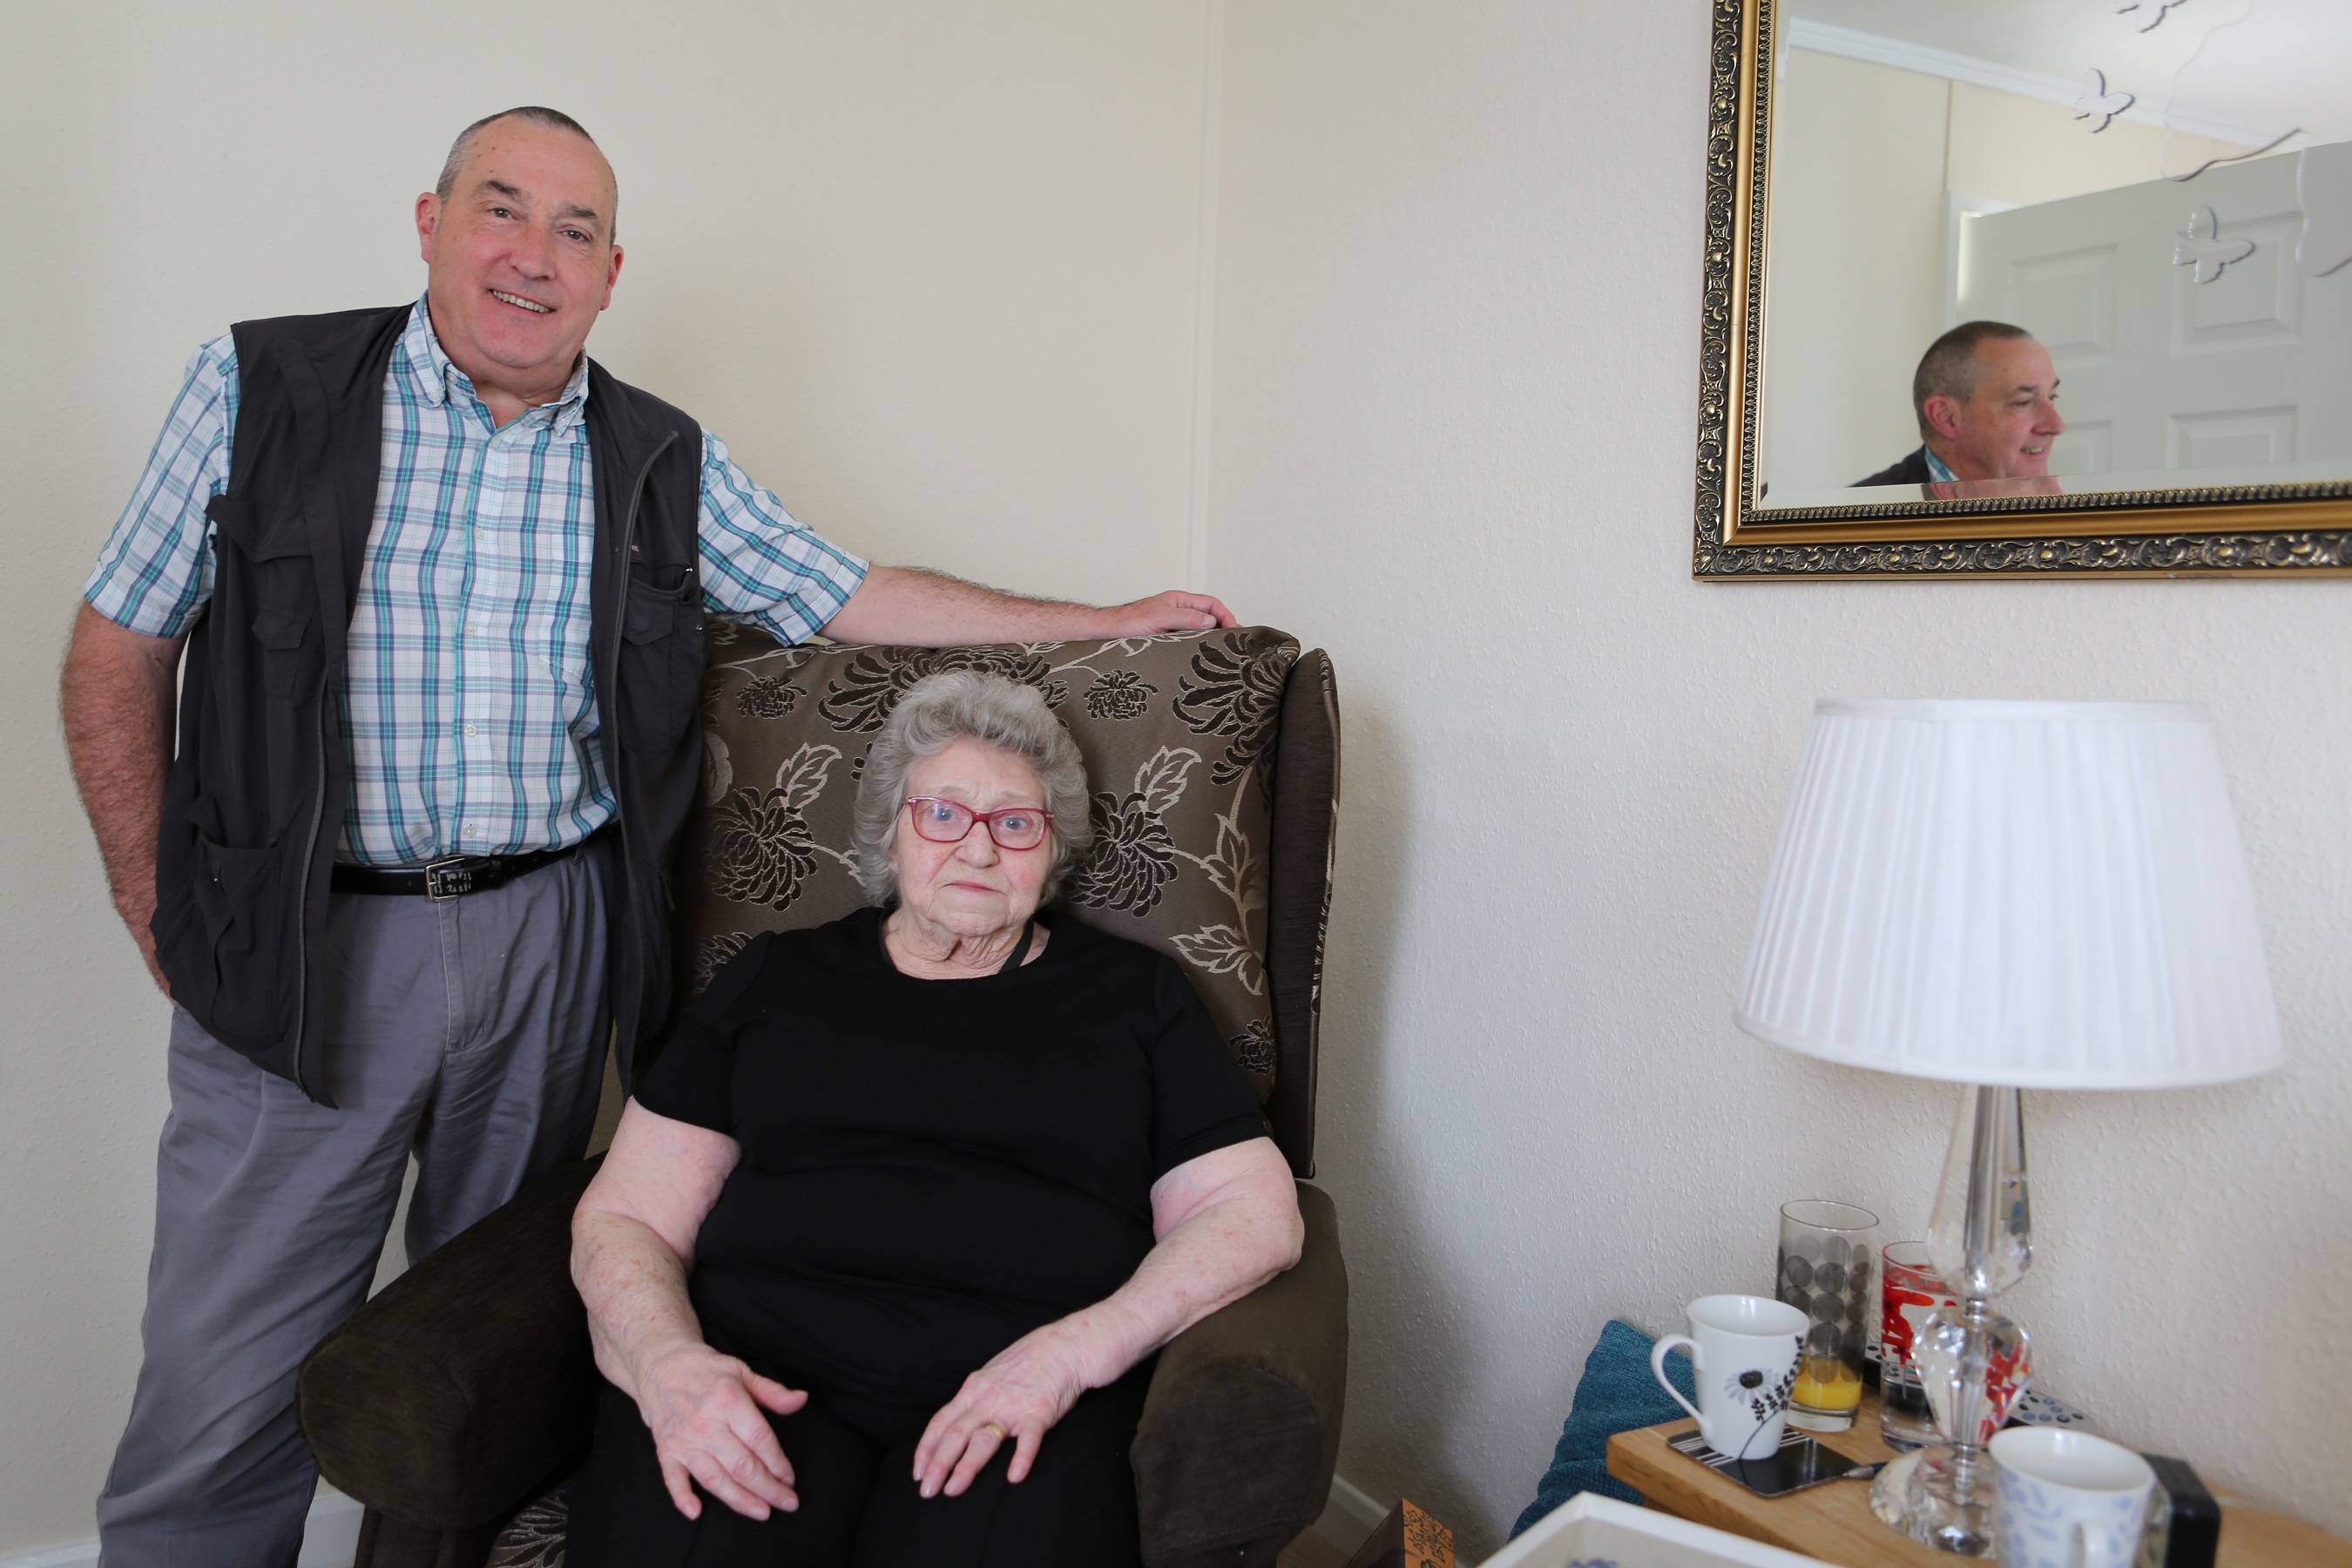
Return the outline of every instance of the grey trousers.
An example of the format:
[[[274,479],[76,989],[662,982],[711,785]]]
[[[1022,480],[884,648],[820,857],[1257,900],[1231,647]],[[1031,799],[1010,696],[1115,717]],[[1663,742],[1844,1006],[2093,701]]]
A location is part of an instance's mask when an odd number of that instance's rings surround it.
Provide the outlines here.
[[[413,1262],[500,1205],[534,1176],[583,1152],[596,1110],[607,1026],[602,845],[490,891],[439,903],[423,898],[332,894],[327,931],[333,984],[326,989],[329,1110],[209,1037],[184,1011],[174,1011],[169,1047],[170,1111],[160,1142],[155,1235],[142,1327],[143,1354],[130,1419],[98,1504],[101,1568],[287,1568],[295,1562],[318,1472],[293,1415],[295,1373],[307,1352],[361,1305],[373,1276],[412,1152],[418,1165],[404,1237]]]

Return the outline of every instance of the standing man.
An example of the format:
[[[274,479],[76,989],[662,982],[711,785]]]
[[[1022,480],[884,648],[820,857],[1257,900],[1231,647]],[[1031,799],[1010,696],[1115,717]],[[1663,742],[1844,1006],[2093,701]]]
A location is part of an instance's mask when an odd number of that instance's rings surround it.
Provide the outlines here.
[[[1952,486],[1958,481],[2022,480],[2013,486],[1972,488],[1966,494],[2057,493],[2048,479],[2051,446],[2067,426],[2056,409],[2057,376],[2049,352],[2021,327],[1979,320],[1949,330],[1930,345],[1914,373],[1913,401],[1922,446],[1898,462],[1858,482],[1858,487],[1908,485]],[[1961,492],[1942,490],[1944,500]]]
[[[197,351],[155,450],[84,592],[62,680],[68,746],[120,913],[174,1007],[142,1363],[130,1421],[98,1505],[106,1568],[280,1568],[294,1562],[317,1473],[291,1413],[299,1360],[364,1298],[412,1152],[419,1166],[405,1236],[412,1259],[431,1250],[585,1145],[609,1032],[626,1068],[670,1008],[667,868],[699,772],[698,701],[709,611],[751,619],[783,637],[934,645],[1128,636],[1234,624],[1214,598],[1173,592],[1110,610],[1020,599],[925,573],[869,566],[793,521],[688,415],[607,374],[583,348],[621,272],[614,174],[584,129],[554,110],[521,107],[467,127],[415,216],[429,286],[415,306],[248,321]]]

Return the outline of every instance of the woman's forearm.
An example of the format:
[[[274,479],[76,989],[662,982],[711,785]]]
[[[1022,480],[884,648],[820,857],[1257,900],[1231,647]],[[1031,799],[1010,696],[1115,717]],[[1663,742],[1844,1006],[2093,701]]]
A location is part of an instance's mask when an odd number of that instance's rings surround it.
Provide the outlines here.
[[[608,1378],[635,1398],[645,1393],[642,1373],[659,1356],[683,1344],[701,1345],[703,1337],[686,1289],[698,1234],[740,1157],[740,1146],[721,1133],[647,1111],[634,1097],[625,1105],[603,1167],[592,1181],[572,1217],[572,1276],[588,1311],[596,1363]]]
[[[796,1412],[806,1405],[807,1394],[786,1388],[705,1344],[685,1287],[691,1244],[671,1245],[655,1227],[627,1214],[591,1205],[598,1194],[593,1185],[573,1220],[572,1276],[588,1310],[595,1362],[607,1379],[634,1401],[652,1438],[663,1484],[679,1512],[689,1521],[702,1518],[703,1503],[695,1485],[738,1513],[758,1521],[798,1507],[793,1473],[768,1418]]]
[[[1252,1190],[1204,1207],[1166,1235],[1118,1292],[1054,1324],[1067,1344],[1086,1387],[1106,1386],[1201,1320],[1250,1293],[1298,1261],[1304,1233],[1286,1172],[1279,1194]]]
[[[586,1307],[596,1365],[612,1383],[635,1398],[643,1393],[642,1371],[664,1353],[683,1344],[698,1345],[704,1341],[688,1294],[685,1262],[646,1224],[613,1212],[583,1210],[573,1220],[572,1279]]]

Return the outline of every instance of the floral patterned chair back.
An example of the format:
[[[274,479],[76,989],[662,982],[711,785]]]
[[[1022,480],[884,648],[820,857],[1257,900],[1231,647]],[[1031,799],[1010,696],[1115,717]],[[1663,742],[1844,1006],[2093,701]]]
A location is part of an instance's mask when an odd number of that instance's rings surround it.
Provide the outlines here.
[[[930,649],[834,645],[783,647],[752,627],[718,626],[704,689],[705,785],[677,856],[677,971],[689,997],[756,932],[824,923],[869,901],[853,873],[851,809],[867,753],[901,694],[918,679],[942,669],[980,668],[1038,688],[1074,736],[1088,768],[1094,843],[1087,860],[1067,876],[1056,906],[1073,918],[1148,944],[1178,959],[1259,1093],[1278,1142],[1299,1176],[1311,1175],[1319,984],[1338,787],[1338,713],[1329,658],[1280,632],[1260,627],[1087,642]]]

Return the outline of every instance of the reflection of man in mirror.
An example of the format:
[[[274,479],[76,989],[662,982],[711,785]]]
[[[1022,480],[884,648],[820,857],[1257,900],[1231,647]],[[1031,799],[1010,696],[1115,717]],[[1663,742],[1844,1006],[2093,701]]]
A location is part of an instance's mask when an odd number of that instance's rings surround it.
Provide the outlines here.
[[[2022,328],[1979,320],[1948,330],[1927,349],[1914,375],[1913,402],[1923,445],[1902,460],[1859,482],[1860,486],[1936,485],[1937,495],[2012,493],[2021,489],[2056,489],[2054,485],[1941,488],[1957,482],[2047,479],[2050,446],[2066,427],[2055,406],[2057,378],[2050,353]]]

